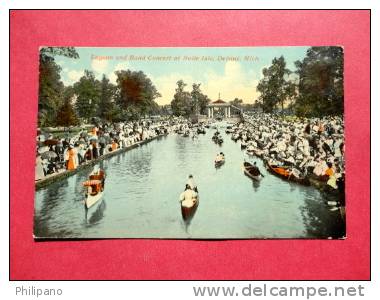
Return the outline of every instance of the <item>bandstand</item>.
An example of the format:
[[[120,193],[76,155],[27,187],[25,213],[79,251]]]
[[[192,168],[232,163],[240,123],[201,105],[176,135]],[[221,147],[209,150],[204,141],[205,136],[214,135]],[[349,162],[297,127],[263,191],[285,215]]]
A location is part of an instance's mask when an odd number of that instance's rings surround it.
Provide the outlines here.
[[[220,117],[224,116],[224,118],[230,118],[231,116],[231,104],[224,101],[219,98],[219,99],[213,102],[212,102],[207,106],[208,118]]]

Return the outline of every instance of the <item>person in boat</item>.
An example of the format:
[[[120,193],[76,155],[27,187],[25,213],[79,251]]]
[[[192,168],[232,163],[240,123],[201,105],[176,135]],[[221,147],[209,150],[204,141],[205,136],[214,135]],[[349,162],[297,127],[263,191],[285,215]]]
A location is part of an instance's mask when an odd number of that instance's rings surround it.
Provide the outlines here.
[[[296,167],[292,167],[289,174],[289,177],[293,175],[295,177],[299,179],[301,176],[301,174],[300,169],[299,171]]]
[[[181,193],[179,199],[181,203],[182,206],[188,207],[192,207],[196,202],[197,197],[197,193],[193,190],[191,188],[189,184],[186,184],[184,192]]]
[[[215,159],[215,162],[219,162],[225,159],[225,157],[223,153],[224,152],[219,152],[221,153],[218,153]]]
[[[262,174],[257,166],[256,162],[255,161],[249,171],[252,175],[257,176],[259,175],[263,177],[265,176]]]
[[[197,193],[198,193],[197,185],[196,184],[194,180],[193,175],[190,174],[188,178],[187,185],[189,185],[191,189]]]
[[[105,178],[104,171],[99,168],[99,166],[95,165],[91,174],[92,175],[102,175],[101,180],[100,190],[102,191],[104,190],[105,182]]]

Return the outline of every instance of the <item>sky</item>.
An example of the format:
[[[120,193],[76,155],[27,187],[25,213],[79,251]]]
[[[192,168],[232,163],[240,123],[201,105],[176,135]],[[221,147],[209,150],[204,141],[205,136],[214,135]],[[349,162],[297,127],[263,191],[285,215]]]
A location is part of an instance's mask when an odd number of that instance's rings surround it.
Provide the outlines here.
[[[71,85],[82,77],[86,69],[94,72],[96,78],[100,79],[104,73],[112,82],[116,83],[115,71],[122,70],[143,71],[152,81],[161,95],[156,101],[160,105],[169,104],[173,98],[177,81],[182,79],[187,85],[185,90],[191,91],[193,83],[200,83],[202,92],[215,102],[219,97],[225,101],[230,101],[236,98],[243,99],[244,103],[254,103],[259,95],[255,88],[262,77],[262,69],[271,65],[273,58],[283,55],[287,64],[287,68],[293,71],[295,70],[294,62],[304,58],[309,47],[226,47],[214,48],[210,47],[204,48],[88,48],[76,47],[80,59],[75,59],[57,56],[55,61],[62,67],[61,78],[65,85]]]

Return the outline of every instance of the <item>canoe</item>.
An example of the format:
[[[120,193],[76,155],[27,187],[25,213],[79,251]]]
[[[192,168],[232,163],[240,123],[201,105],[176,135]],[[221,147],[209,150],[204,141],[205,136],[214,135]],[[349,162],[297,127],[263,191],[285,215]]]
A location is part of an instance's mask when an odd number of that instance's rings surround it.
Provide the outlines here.
[[[240,139],[240,136],[236,134],[234,134],[231,138],[233,141],[238,142],[236,141]]]
[[[225,159],[219,161],[215,161],[215,166],[216,168],[221,166],[225,163]]]
[[[244,174],[254,180],[259,181],[260,181],[262,177],[261,177],[260,173],[258,173],[254,168],[253,170],[253,165],[247,162],[244,162],[243,166],[244,168]]]
[[[194,198],[195,202],[193,206],[189,207],[183,206],[182,205],[181,203],[181,209],[182,217],[184,221],[190,221],[194,215],[196,211],[199,204],[199,195],[196,196],[198,197]]]
[[[285,180],[286,180],[298,183],[304,185],[310,185],[310,180],[309,182],[308,178],[298,178],[292,174],[291,173],[289,170],[289,167],[284,166],[280,166],[270,165],[269,162],[266,162],[266,167],[268,170],[268,171],[277,176]]]

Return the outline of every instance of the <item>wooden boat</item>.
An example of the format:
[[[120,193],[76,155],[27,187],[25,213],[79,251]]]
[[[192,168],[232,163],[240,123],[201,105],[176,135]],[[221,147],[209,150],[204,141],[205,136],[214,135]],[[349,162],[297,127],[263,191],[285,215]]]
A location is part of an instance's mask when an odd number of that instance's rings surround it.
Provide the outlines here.
[[[221,166],[225,163],[225,159],[224,158],[221,160],[213,162],[215,163],[215,167],[217,168]]]
[[[227,126],[226,130],[225,131],[226,134],[229,134],[234,132],[234,129],[233,131],[232,126]]]
[[[248,162],[244,162],[243,166],[244,170],[244,174],[251,178],[252,179],[258,181],[262,180],[260,179],[262,178],[260,173],[257,168],[254,168],[254,166]]]
[[[90,173],[89,180],[83,182],[83,186],[87,187],[86,188],[85,198],[84,203],[86,209],[88,209],[92,207],[101,200],[104,192],[104,188],[105,174],[103,170],[100,170],[96,172],[91,174]]]
[[[239,140],[240,138],[239,134],[235,134],[237,133],[233,134],[231,138],[233,141],[237,142],[238,138]]]
[[[198,134],[205,134],[206,132],[204,128],[198,128],[197,131]]]
[[[266,162],[266,167],[268,170],[268,171],[277,176],[283,179],[301,184],[306,185],[310,185],[310,181],[305,177],[299,178],[293,175],[287,166],[278,166],[269,164],[269,162]]]
[[[199,194],[196,194],[198,195],[194,198],[193,199],[193,204],[191,207],[183,206],[181,201],[181,209],[182,217],[185,222],[189,222],[191,220],[195,213],[199,204]]]

